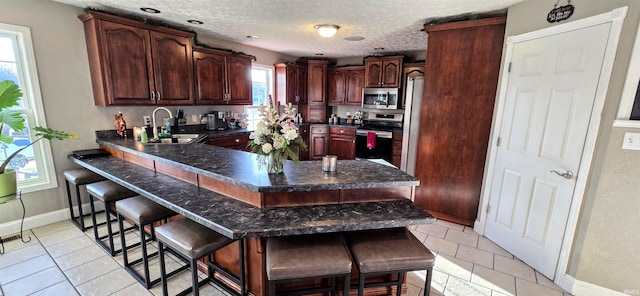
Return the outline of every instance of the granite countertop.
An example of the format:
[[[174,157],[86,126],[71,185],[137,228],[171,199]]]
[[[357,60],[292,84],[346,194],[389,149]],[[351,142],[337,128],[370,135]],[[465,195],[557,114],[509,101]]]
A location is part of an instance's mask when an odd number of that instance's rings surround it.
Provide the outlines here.
[[[284,168],[284,175],[268,175],[266,169],[257,158],[257,154],[198,143],[190,144],[145,144],[129,139],[98,138],[97,142],[129,153],[171,165],[205,176],[256,192],[282,192],[328,190],[377,188],[407,186],[419,186],[419,180],[395,167],[391,167],[365,160],[338,160],[337,172],[327,173],[322,171],[321,161],[305,161],[295,162],[288,160]]]
[[[69,156],[72,161],[109,179],[184,216],[210,228],[230,238],[236,239],[246,237],[262,237],[337,232],[387,228],[433,223],[436,219],[409,200],[397,200],[385,202],[373,202],[261,209],[197,186],[114,157],[100,157],[82,160]]]

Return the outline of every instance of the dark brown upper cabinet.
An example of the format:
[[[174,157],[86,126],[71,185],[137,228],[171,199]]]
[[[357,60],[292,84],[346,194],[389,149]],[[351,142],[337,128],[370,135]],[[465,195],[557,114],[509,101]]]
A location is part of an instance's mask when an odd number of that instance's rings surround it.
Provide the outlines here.
[[[307,83],[307,68],[303,65],[279,63],[275,65],[275,82],[276,86],[275,95],[276,100],[282,104],[286,104],[291,103],[295,105],[306,104],[307,102],[307,91],[306,87]]]
[[[168,28],[151,26],[132,20],[97,12],[91,12],[79,16],[84,24],[95,103],[98,106],[127,105],[189,105],[193,103],[192,39],[195,34]]]
[[[225,104],[234,105],[250,105],[252,101],[251,60],[250,56],[236,55],[221,51],[203,48],[194,48],[193,57],[195,96],[196,104],[201,105],[221,105]]]
[[[402,70],[402,64],[404,56],[387,56],[383,57],[368,57],[364,59],[365,65],[365,88],[396,88],[400,87],[400,78]]]
[[[364,85],[364,81],[365,71],[363,66],[347,66],[349,67],[334,68],[329,71],[329,105],[348,105],[361,106],[362,102],[362,89]]]

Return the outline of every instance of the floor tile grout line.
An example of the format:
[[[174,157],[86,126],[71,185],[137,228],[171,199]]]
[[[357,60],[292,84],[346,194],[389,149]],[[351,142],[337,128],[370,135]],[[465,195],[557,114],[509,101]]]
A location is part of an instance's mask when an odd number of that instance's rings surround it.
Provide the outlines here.
[[[68,277],[62,270],[58,263],[54,258],[47,248],[47,247],[43,245],[39,237],[32,230],[32,234],[33,233],[35,238],[41,246],[42,246],[46,253],[54,263],[56,268],[58,268],[58,269],[65,279],[68,284],[73,287],[74,290],[80,295],[80,294],[75,285],[74,286]],[[40,290],[41,291],[50,287],[53,286],[52,284],[51,286],[44,288]],[[39,292],[39,291],[38,291],[31,293],[31,294]],[[59,284],[60,282],[59,282],[53,285],[55,285]],[[5,295],[8,296],[10,295]]]

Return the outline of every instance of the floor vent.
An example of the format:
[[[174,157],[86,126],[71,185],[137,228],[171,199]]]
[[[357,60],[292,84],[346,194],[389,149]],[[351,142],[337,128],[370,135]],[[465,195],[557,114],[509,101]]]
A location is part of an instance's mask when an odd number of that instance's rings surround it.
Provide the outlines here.
[[[0,239],[1,242],[3,243],[13,241],[13,240],[20,239],[20,235],[19,234],[15,234],[17,235],[14,235]]]

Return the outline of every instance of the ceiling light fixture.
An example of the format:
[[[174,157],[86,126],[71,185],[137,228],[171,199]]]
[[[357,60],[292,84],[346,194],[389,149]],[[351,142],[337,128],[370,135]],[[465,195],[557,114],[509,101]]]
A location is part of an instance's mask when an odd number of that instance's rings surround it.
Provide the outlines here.
[[[152,8],[144,7],[139,9],[141,10],[148,13],[160,13],[160,11],[156,9]]]
[[[336,25],[324,24],[322,25],[315,25],[314,27],[322,37],[329,38],[335,35],[337,31],[340,27]]]
[[[200,25],[204,23],[203,22],[198,20],[187,20],[188,23]]]

